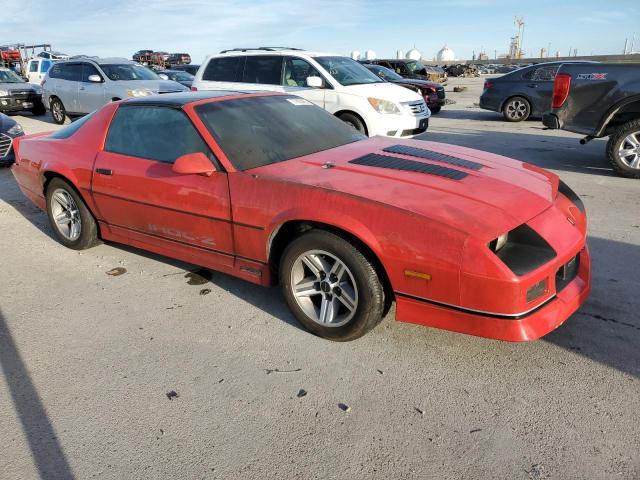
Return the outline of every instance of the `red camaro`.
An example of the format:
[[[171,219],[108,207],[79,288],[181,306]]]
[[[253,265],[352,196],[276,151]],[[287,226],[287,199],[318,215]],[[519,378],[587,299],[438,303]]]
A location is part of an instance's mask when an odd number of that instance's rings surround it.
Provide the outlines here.
[[[23,192],[48,214],[53,229],[62,244],[75,249],[89,248],[101,239],[127,244],[266,285],[279,281],[285,298],[294,315],[310,331],[333,340],[353,340],[373,328],[396,301],[396,319],[480,336],[511,341],[531,340],[546,334],[562,324],[586,299],[590,291],[590,260],[586,242],[586,218],[581,200],[557,176],[531,165],[485,152],[433,142],[379,138],[366,139],[327,112],[296,96],[269,93],[201,92],[153,96],[112,103],[54,133],[29,136],[16,140],[16,162],[12,170]]]

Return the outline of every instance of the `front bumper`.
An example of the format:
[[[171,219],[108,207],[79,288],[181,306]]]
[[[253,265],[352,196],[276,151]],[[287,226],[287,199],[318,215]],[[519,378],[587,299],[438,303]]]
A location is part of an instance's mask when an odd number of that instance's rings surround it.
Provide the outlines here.
[[[0,97],[0,112],[17,112],[34,109],[42,103],[42,99],[40,95],[33,94],[32,95],[6,96]]]
[[[534,310],[516,318],[511,318],[465,311],[409,296],[396,295],[397,308],[396,313],[397,320],[493,339],[516,342],[538,339],[559,327],[587,300],[591,290],[591,270],[590,255],[586,244],[579,254],[579,268],[576,277],[559,291],[552,299]]]
[[[439,98],[437,94],[430,94],[426,96],[425,95],[424,99],[427,104],[427,106],[431,109],[444,106],[446,102],[445,98]]]
[[[429,122],[429,115],[420,116],[396,115],[378,115],[383,118],[376,119],[375,125],[369,126],[369,135],[372,136],[378,135],[395,138],[410,138],[425,132],[428,128]]]

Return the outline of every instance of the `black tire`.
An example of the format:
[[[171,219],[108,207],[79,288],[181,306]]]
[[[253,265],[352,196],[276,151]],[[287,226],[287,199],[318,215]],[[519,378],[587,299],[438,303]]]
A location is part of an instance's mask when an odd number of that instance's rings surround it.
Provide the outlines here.
[[[286,248],[281,258],[279,269],[279,280],[284,297],[293,314],[306,329],[319,336],[334,341],[349,341],[359,338],[375,327],[382,320],[385,309],[385,292],[379,276],[371,261],[355,246],[347,240],[335,234],[322,230],[311,230],[292,241]],[[357,305],[351,318],[343,325],[330,327],[322,325],[307,315],[297,302],[293,292],[291,277],[295,262],[305,253],[314,250],[322,250],[338,258],[348,269],[352,275],[357,288],[358,296]]]
[[[526,99],[518,95],[507,100],[503,106],[502,112],[505,120],[509,122],[518,122],[527,120],[531,114],[531,103]]]
[[[627,163],[633,163],[628,155],[625,163],[619,152],[620,146],[627,146],[631,150],[633,146],[627,144],[627,138],[635,133],[635,138],[640,142],[640,119],[636,119],[628,122],[616,128],[610,136],[607,145],[607,157],[609,162],[616,173],[624,177],[638,179],[640,179],[640,164],[637,169]],[[636,155],[640,156],[640,149],[636,151]]]
[[[46,114],[46,109],[44,105],[40,102],[35,105],[35,106],[31,111],[34,116],[42,116]]]
[[[68,118],[65,107],[60,99],[56,97],[51,100],[50,104],[50,108],[52,115],[53,120],[56,124],[61,125],[65,124]]]
[[[87,249],[96,245],[100,242],[98,238],[98,227],[95,219],[83,200],[74,188],[66,181],[60,178],[53,178],[47,187],[46,196],[47,212],[51,226],[59,241],[68,248],[76,250],[82,250]],[[80,221],[80,233],[78,238],[71,240],[65,237],[60,228],[56,223],[52,212],[54,205],[53,194],[62,190],[72,197],[77,207],[78,214]]]
[[[339,118],[346,123],[362,134],[367,135],[367,131],[365,126],[361,119],[355,115],[351,113],[346,112],[338,115],[338,119]]]
[[[433,107],[430,107],[430,110],[432,114],[436,114],[440,112],[441,110],[441,106],[437,106]]]

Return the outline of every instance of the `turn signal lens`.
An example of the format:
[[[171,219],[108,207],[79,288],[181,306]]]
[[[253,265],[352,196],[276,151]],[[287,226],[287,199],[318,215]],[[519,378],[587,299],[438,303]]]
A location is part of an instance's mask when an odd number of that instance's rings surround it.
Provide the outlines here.
[[[531,302],[539,298],[547,292],[547,281],[548,280],[544,279],[539,282],[535,284],[528,289],[526,298],[527,302]]]

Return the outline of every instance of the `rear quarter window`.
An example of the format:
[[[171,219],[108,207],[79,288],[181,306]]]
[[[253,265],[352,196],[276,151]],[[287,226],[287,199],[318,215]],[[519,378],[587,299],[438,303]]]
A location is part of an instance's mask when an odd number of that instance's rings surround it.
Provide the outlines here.
[[[212,58],[209,62],[203,73],[202,79],[206,81],[241,82],[246,56],[231,56],[229,57]]]
[[[88,122],[95,113],[95,111],[74,121],[70,124],[60,129],[49,135],[49,138],[60,139],[65,139],[70,137],[76,133],[84,124]]]

